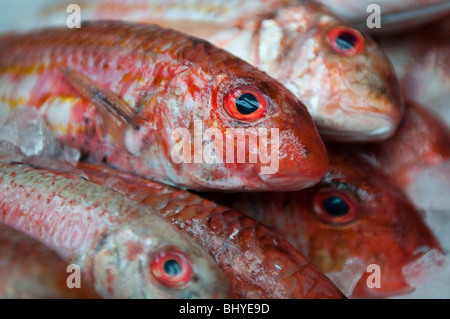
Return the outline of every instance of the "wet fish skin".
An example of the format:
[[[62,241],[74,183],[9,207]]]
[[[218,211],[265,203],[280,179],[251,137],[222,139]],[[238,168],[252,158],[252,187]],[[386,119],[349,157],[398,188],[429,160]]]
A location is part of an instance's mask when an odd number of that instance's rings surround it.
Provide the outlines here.
[[[393,135],[400,122],[403,111],[403,99],[397,77],[391,64],[387,57],[378,45],[370,36],[362,34],[347,23],[319,5],[306,3],[301,6],[286,7],[279,10],[266,22],[267,30],[261,27],[260,36],[266,31],[270,38],[271,32],[276,33],[278,27],[283,34],[282,43],[277,59],[269,66],[262,64],[261,68],[267,69],[268,73],[278,79],[305,103],[314,119],[319,132],[324,139],[345,142],[383,140]],[[347,55],[337,52],[329,43],[327,39],[331,32],[340,28],[347,28],[363,46],[360,53],[353,55]]]
[[[392,66],[384,53],[371,37],[361,33],[325,7],[309,1],[211,1],[207,2],[200,0],[192,1],[187,4],[183,1],[162,1],[146,0],[137,2],[133,1],[116,1],[80,2],[83,14],[86,19],[120,19],[153,23],[172,28],[206,39],[265,71],[281,82],[305,103],[324,139],[347,141],[372,141],[385,139],[393,135],[400,121],[403,110],[402,97],[396,76]],[[361,44],[361,52],[351,55],[336,51],[328,41],[329,31],[345,26],[353,35],[355,41]],[[58,20],[59,13],[63,12],[59,4],[56,8],[43,10],[42,15]],[[61,16],[61,23],[65,23],[66,16]]]
[[[95,299],[100,298],[89,284],[81,277],[80,288],[68,288],[67,284],[67,280],[71,273],[66,271],[69,264],[62,259],[53,251],[39,242],[24,234],[0,223],[0,299]]]
[[[85,277],[94,285],[97,292],[104,298],[227,298],[228,290],[223,274],[211,257],[189,237],[183,234],[159,215],[147,207],[141,206],[110,190],[98,186],[74,175],[17,165],[0,164],[0,194],[2,222],[38,240],[57,252],[62,257],[69,262],[79,265]],[[176,256],[182,277],[167,277],[161,270],[165,256]]]
[[[114,21],[85,23],[81,29],[50,29],[22,35],[5,35],[0,40],[0,113],[3,117],[18,104],[30,105],[39,109],[61,142],[82,150],[86,158],[94,162],[103,163],[166,183],[195,190],[210,189],[241,190],[299,189],[316,183],[326,171],[328,162],[325,148],[312,119],[304,105],[277,81],[248,64],[202,40],[156,26]],[[181,128],[187,129],[192,137],[186,147],[195,148],[195,121],[199,121],[204,128],[218,128],[224,137],[227,129],[243,128],[266,129],[271,135],[271,129],[279,129],[279,168],[272,174],[261,174],[261,169],[271,164],[248,163],[248,148],[245,163],[229,163],[207,164],[201,159],[202,163],[186,162],[179,164],[172,159],[171,152],[179,141],[172,138],[173,130]],[[258,92],[260,98],[266,101],[266,109],[261,118],[251,122],[235,119],[226,112],[224,99],[231,90],[251,85]],[[99,110],[98,103],[115,104],[109,109],[116,109],[116,114]],[[127,111],[121,106],[129,104]],[[91,103],[95,97],[96,108]]]
[[[210,253],[224,272],[229,282],[231,298],[299,298],[303,299],[316,298],[344,298],[343,294],[300,253],[279,235],[254,220],[228,208],[221,206],[192,193],[147,180],[106,167],[82,163],[77,166],[93,182],[113,189],[135,201],[149,206],[169,220],[183,231],[191,236],[206,250]]]
[[[416,289],[409,284],[411,279],[426,273],[427,269],[422,269],[412,275],[405,271],[427,252],[436,257],[436,269],[440,269],[445,258],[440,244],[424,222],[421,215],[408,198],[390,179],[360,157],[356,152],[350,153],[339,145],[327,147],[330,157],[330,170],[320,183],[310,189],[294,192],[234,194],[231,196],[227,194],[211,193],[208,197],[254,218],[283,236],[298,249],[306,254],[318,268],[326,274],[333,276],[333,280],[342,291],[353,298],[381,298],[408,293]],[[345,214],[330,215],[323,204],[333,196],[338,197],[349,206]],[[372,264],[380,265],[381,288],[368,288],[366,281],[371,272],[366,272],[366,267]],[[352,287],[351,279],[357,279]]]

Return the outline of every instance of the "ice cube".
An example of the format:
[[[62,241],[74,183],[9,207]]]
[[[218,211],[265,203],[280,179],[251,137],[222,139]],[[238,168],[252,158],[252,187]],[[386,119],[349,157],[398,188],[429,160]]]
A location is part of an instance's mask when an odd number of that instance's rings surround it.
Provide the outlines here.
[[[436,249],[432,249],[426,253],[417,260],[407,265],[402,268],[402,272],[405,279],[411,287],[417,287],[433,280],[437,278],[437,277],[443,269],[445,264],[446,258],[444,254]]]
[[[3,162],[21,162],[25,159],[28,158],[21,152],[20,148],[9,142],[4,140],[0,140],[0,160]]]
[[[418,208],[426,211],[430,210],[450,213],[449,197],[450,193],[450,161],[448,161],[438,165],[424,169],[416,174],[415,180],[408,186],[407,192],[413,202]]]
[[[29,159],[34,158],[38,158],[42,159],[49,158],[65,161],[74,166],[78,161],[80,157],[80,153],[76,150],[72,148],[60,145],[36,109],[32,107],[18,107],[13,110],[5,121],[0,124],[0,153],[3,158],[7,158],[9,162],[17,158],[16,161],[22,161],[24,157]]]
[[[439,211],[427,211],[425,217],[425,221],[430,228],[439,240],[446,255],[445,265],[441,271],[435,276],[434,280],[430,278],[428,282],[422,285],[419,285],[413,293],[407,295],[392,297],[395,299],[424,299],[429,298],[438,299],[450,299],[450,254],[449,256],[450,248],[450,213]]]
[[[366,270],[366,266],[363,260],[359,258],[349,258],[346,262],[342,270],[337,272],[330,272],[325,274],[342,292],[342,293],[348,297],[352,295],[353,290],[363,274]]]

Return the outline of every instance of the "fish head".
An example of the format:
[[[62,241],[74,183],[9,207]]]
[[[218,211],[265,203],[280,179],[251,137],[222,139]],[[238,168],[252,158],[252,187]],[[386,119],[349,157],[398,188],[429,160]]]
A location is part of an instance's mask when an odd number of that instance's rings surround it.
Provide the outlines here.
[[[211,79],[206,88],[202,109],[189,119],[188,129],[192,138],[185,139],[193,152],[186,154],[193,159],[184,173],[197,185],[196,189],[239,190],[247,191],[252,190],[268,191],[273,190],[295,190],[305,188],[317,183],[326,172],[328,167],[328,158],[324,144],[306,107],[286,88],[279,82],[253,66],[220,49],[208,48],[215,53],[215,58],[207,65],[203,65],[202,69],[207,69]]]
[[[219,120],[225,132],[226,139],[234,141],[234,135],[241,130],[245,133],[250,132],[248,145],[245,149],[245,156],[249,158],[254,154],[259,154],[256,163],[246,164],[243,170],[256,175],[266,185],[264,190],[292,190],[313,186],[325,174],[328,167],[328,157],[323,142],[307,109],[296,97],[279,82],[263,74],[251,74],[248,70],[240,69],[236,72],[238,76],[229,77],[220,82],[213,100],[213,105],[219,116]],[[239,99],[245,97],[249,92],[259,99],[259,106],[265,109],[262,114],[254,118],[245,118],[233,111],[239,103]],[[235,162],[239,162],[238,154],[242,145],[236,136],[235,143],[232,143],[235,148]],[[258,143],[251,143],[251,138],[254,134],[258,139]],[[230,149],[226,149],[227,155]]]
[[[373,39],[354,28],[319,5],[310,5],[303,8],[290,7],[279,11],[275,20],[282,31],[285,41],[280,45],[283,58],[273,65],[271,72],[304,102],[315,121],[318,129],[324,139],[342,141],[372,141],[385,139],[393,135],[400,122],[403,111],[403,100],[398,80],[393,67],[386,55]],[[308,13],[310,18],[304,18]],[[302,11],[295,15],[298,10]]]
[[[130,30],[145,28],[146,33],[158,31],[154,36],[164,39],[158,54],[161,63],[155,65],[151,78],[140,93],[139,101],[133,106],[123,98],[80,72],[64,67],[61,72],[73,87],[91,100],[96,101],[95,105],[112,145],[116,150],[115,154],[94,154],[95,162],[101,162],[172,185],[197,190],[296,190],[316,184],[328,169],[328,160],[325,147],[313,120],[305,106],[287,88],[264,72],[224,50],[214,46],[208,42],[170,29],[161,30],[157,25],[137,25],[129,23]],[[115,24],[120,29],[123,24],[115,22],[105,22],[108,29]],[[91,141],[89,147],[96,148],[97,141]]]
[[[426,282],[443,265],[445,258],[440,244],[422,219],[422,217],[407,197],[384,176],[379,174],[370,166],[353,156],[338,154],[330,150],[330,171],[321,182],[300,199],[302,205],[308,202],[306,210],[297,209],[303,216],[304,224],[302,234],[307,242],[308,256],[322,271],[337,278],[348,272],[353,276],[352,287],[338,287],[349,292],[355,298],[375,297],[380,298],[412,292],[419,284]]]
[[[169,236],[165,227],[155,228],[154,224],[162,222],[169,223],[160,215],[147,215],[139,221],[133,223],[128,227],[123,227],[106,235],[96,249],[94,264],[94,278],[102,283],[96,287],[103,287],[104,291],[100,292],[102,296],[110,296],[114,290],[114,295],[122,298],[165,299],[195,299],[228,298],[228,284],[221,270],[213,259],[193,240],[169,224],[174,231]]]

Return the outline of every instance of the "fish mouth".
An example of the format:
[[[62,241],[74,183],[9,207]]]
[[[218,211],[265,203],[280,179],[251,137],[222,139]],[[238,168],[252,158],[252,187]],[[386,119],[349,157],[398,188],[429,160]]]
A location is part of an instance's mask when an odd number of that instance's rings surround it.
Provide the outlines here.
[[[416,290],[417,287],[435,279],[444,268],[446,263],[446,256],[441,250],[434,248],[428,250],[399,269],[390,270],[380,265],[380,281],[378,286],[375,285],[375,281],[371,277],[372,273],[364,272],[354,289],[352,294],[352,298],[386,298],[408,294]]]
[[[266,184],[273,186],[270,188],[279,191],[288,191],[299,190],[311,187],[317,184],[321,179],[321,177],[314,178],[308,177],[301,178],[301,177],[293,175],[294,176],[280,176],[265,174],[259,174],[260,179]]]
[[[355,142],[378,141],[384,140],[394,135],[399,123],[398,124],[394,117],[385,114],[374,112],[362,112],[360,109],[356,111],[352,108],[352,113],[348,112],[345,112],[346,121],[336,127],[332,127],[328,125],[322,125],[318,122],[317,127],[322,137],[328,141],[349,142]]]

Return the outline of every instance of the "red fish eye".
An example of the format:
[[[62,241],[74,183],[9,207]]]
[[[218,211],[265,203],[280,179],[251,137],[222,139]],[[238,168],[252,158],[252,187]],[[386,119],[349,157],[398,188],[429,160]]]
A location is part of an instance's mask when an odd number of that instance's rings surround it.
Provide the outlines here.
[[[364,38],[360,32],[353,28],[340,26],[341,27],[336,27],[329,31],[327,38],[328,42],[332,49],[341,54],[348,56],[352,56],[360,53],[364,49],[365,43]]]
[[[183,253],[177,250],[169,249],[171,250],[164,250],[157,253],[154,257],[151,263],[151,271],[154,277],[162,284],[168,287],[175,288],[181,288],[187,284],[190,280],[192,278],[193,272],[190,261],[188,259]]]
[[[357,201],[348,191],[340,190],[321,190],[314,195],[313,204],[314,211],[316,212],[321,219],[328,223],[335,224],[343,224],[352,221],[357,217],[359,210],[359,205]]]
[[[266,109],[266,100],[263,94],[256,88],[251,86],[241,85],[227,92],[224,98],[224,103],[225,109],[230,116],[238,120],[250,121],[254,121],[261,118],[264,114]]]

